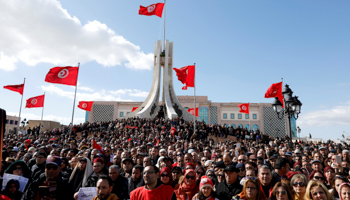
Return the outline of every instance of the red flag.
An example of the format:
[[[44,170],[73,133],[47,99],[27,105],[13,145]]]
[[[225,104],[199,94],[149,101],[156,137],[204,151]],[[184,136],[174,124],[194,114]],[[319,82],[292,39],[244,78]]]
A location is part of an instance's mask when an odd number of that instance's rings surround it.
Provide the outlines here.
[[[175,127],[172,126],[170,132],[173,137],[176,131]]]
[[[189,108],[187,111],[193,115],[194,115],[194,108]],[[198,113],[199,109],[198,106],[195,111],[196,111],[196,117],[198,117]]]
[[[7,85],[3,87],[3,88],[13,91],[20,93],[22,95],[23,95],[24,85],[25,84],[21,84],[17,85]]]
[[[131,112],[133,112],[139,107],[133,107]]]
[[[187,84],[183,87],[182,88],[183,90],[187,90],[187,87],[194,87],[195,75],[195,65],[188,65],[190,66],[186,66],[179,69],[175,68],[174,69],[176,72],[177,77],[178,75],[178,80],[180,80],[183,84]]]
[[[140,5],[139,14],[140,15],[146,15],[148,16],[155,15],[159,17],[162,17],[163,7],[164,7],[164,3],[155,3],[157,4],[153,4],[146,7],[144,7]]]
[[[240,107],[240,111],[238,112],[249,114],[249,103],[244,103],[246,104],[240,104],[236,106]]]
[[[45,95],[41,95],[39,96],[33,97],[26,100],[26,108],[41,107],[45,106],[44,105],[44,103]]]
[[[79,101],[79,103],[78,107],[82,109],[87,111],[91,111],[91,108],[93,104],[93,101]]]
[[[131,141],[131,137],[127,140],[130,142]]]
[[[282,82],[278,82],[280,83],[275,83],[271,85],[268,89],[265,94],[265,98],[269,98],[278,97],[278,99],[281,101],[282,105],[282,109],[284,106],[282,91]]]
[[[79,68],[80,67],[73,67],[67,66],[65,67],[57,67],[51,68],[47,75],[46,76],[45,81],[47,82],[61,84],[67,85],[76,86]]]
[[[93,149],[98,149],[102,154],[103,152],[102,147],[98,144],[97,143],[93,138],[92,142],[93,140]]]

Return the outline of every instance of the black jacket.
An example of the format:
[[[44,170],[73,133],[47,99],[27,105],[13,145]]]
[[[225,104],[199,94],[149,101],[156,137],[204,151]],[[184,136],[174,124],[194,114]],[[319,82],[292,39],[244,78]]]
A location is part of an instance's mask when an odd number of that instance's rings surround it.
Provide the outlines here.
[[[240,183],[238,177],[237,178],[237,179],[233,184],[229,185],[227,184],[226,180],[218,184],[216,191],[216,197],[221,200],[231,200],[233,196],[237,195],[238,194],[242,191],[243,187]]]
[[[73,196],[74,195],[71,189],[68,184],[68,180],[63,178],[61,173],[60,173],[56,181],[57,184],[56,195],[55,199],[69,200],[73,200],[74,199]],[[36,196],[39,191],[39,186],[41,186],[44,182],[46,179],[45,175],[43,172],[37,180],[35,180],[30,184],[22,197],[22,200],[31,200],[35,199]]]
[[[113,182],[113,188],[112,193],[116,194],[119,199],[119,200],[123,200],[130,199],[128,191],[128,179],[121,175],[119,175],[117,179],[114,181]]]
[[[144,182],[143,177],[140,177],[140,181],[136,183],[133,181],[132,177],[129,177],[128,180],[128,192],[130,195],[131,191],[132,191],[137,188],[145,185]]]
[[[94,172],[88,177],[87,182],[84,187],[96,187],[97,185],[97,183],[99,176]],[[102,173],[99,175],[104,175],[109,176],[109,172],[108,171],[106,168],[103,168]]]

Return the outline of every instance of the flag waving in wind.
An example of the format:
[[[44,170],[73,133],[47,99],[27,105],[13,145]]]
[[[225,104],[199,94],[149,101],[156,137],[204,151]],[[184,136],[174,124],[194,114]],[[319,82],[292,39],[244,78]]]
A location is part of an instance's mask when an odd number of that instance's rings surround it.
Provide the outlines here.
[[[198,113],[199,111],[198,106],[194,111],[194,108],[189,108],[187,111],[193,115],[195,115],[197,117],[198,117]],[[195,113],[194,114],[194,112],[195,112]],[[195,114],[196,112],[196,115]]]
[[[246,104],[240,104],[236,106],[240,107],[240,111],[238,112],[249,114],[249,103],[244,103]]]
[[[67,66],[65,67],[57,67],[51,68],[47,75],[46,76],[45,81],[47,82],[61,84],[67,85],[76,86],[77,82],[79,67],[73,67]]]
[[[175,68],[173,68],[176,72],[177,77],[178,75],[178,80],[180,80],[183,84],[187,84],[183,87],[182,88],[183,90],[187,90],[187,87],[195,87],[194,83],[195,81],[195,65],[188,65],[190,66],[186,66],[179,69]]]
[[[8,85],[4,86],[4,89],[6,89],[20,93],[22,95],[23,95],[24,85],[25,84],[21,84],[17,85]]]
[[[91,106],[92,108],[93,101],[79,101],[79,103],[78,107],[82,109],[87,111],[91,111]]]
[[[157,4],[153,4],[146,7],[140,6],[139,13],[139,15],[143,15],[150,16],[155,15],[161,18],[162,16],[163,9],[164,5],[164,3],[155,3]]]
[[[265,94],[265,98],[269,98],[278,97],[278,98],[282,104],[282,108],[283,108],[284,102],[283,103],[282,87],[282,82],[278,82],[280,83],[275,83],[271,85],[268,89]]]
[[[26,100],[26,108],[42,107],[44,106],[44,101],[45,95],[41,95],[39,96],[33,97]]]

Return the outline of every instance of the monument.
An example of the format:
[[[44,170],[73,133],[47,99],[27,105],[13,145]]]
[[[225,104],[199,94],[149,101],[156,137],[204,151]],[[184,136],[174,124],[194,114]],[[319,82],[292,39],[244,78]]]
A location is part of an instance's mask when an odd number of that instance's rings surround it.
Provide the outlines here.
[[[181,104],[178,99],[175,93],[173,85],[173,42],[165,41],[164,49],[162,49],[162,41],[158,40],[155,44],[153,79],[152,86],[149,94],[145,101],[133,112],[125,116],[125,118],[133,117],[148,118],[152,118],[156,117],[159,112],[164,113],[164,117],[169,119],[173,119],[177,117],[182,118],[187,121],[194,121],[194,116],[187,111]],[[161,68],[163,68],[162,100],[162,104],[163,105],[159,106],[159,101],[161,82]]]

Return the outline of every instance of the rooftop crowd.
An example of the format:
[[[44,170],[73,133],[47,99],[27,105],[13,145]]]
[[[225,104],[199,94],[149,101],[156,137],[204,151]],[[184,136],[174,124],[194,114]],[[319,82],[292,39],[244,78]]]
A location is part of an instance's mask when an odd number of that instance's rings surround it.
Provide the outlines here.
[[[282,200],[350,199],[349,166],[350,159],[349,146],[328,141],[324,143],[317,143],[296,141],[292,143],[288,138],[273,138],[257,130],[253,131],[219,125],[209,125],[203,122],[197,122],[195,131],[193,124],[180,119],[170,120],[162,118],[150,119],[131,118],[100,123],[86,123],[74,126],[71,132],[67,127],[50,130],[38,134],[38,127],[28,129],[26,135],[18,135],[12,134],[4,136],[2,157],[1,176],[5,173],[23,177],[29,180],[21,193],[20,182],[16,179],[9,180],[3,186],[0,199],[21,199],[25,200],[52,199],[62,200],[77,199],[81,188],[96,187],[96,195],[93,200],[150,200],[165,200],[169,199],[186,200],[216,200],[242,199],[251,200],[277,199]],[[215,142],[215,138],[227,138],[219,142]]]

